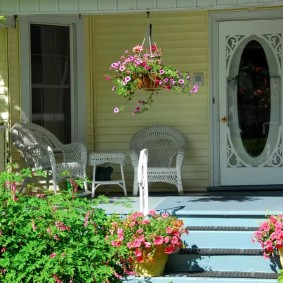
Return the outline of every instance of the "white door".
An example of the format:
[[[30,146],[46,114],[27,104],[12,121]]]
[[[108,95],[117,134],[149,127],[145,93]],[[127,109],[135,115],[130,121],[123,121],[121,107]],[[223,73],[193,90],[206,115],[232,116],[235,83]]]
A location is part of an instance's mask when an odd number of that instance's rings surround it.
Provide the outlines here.
[[[219,102],[220,144],[220,182],[222,186],[229,185],[252,185],[283,184],[282,134],[282,60],[283,20],[253,20],[251,21],[231,21],[219,23]]]

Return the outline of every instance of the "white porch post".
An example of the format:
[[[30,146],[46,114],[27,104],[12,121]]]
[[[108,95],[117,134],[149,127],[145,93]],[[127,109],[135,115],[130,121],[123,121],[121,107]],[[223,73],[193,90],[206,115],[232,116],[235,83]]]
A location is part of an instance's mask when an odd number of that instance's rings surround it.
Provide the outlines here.
[[[147,149],[143,149],[140,153],[138,167],[138,182],[140,201],[140,211],[145,215],[143,216],[147,216],[149,211],[148,204],[148,182],[147,169],[148,157],[148,153]]]

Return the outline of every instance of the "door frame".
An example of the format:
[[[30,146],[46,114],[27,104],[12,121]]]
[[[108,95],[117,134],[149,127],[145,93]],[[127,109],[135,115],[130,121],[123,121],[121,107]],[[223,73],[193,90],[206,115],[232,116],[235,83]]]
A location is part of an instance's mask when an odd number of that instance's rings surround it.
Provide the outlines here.
[[[210,132],[210,147],[211,151],[210,158],[210,186],[214,186],[216,187],[221,186],[220,171],[220,126],[219,91],[218,81],[219,71],[219,59],[218,54],[219,44],[218,46],[219,38],[219,22],[231,21],[256,20],[283,19],[283,9],[268,10],[261,9],[255,10],[249,10],[225,12],[209,12],[209,48],[210,52],[209,57],[210,74],[209,91],[209,108],[210,126],[209,124]]]
[[[86,143],[86,116],[85,112],[86,102],[84,68],[85,70],[84,59],[84,26],[83,19],[78,16],[56,16],[39,16],[19,16],[19,23],[20,46],[21,82],[21,121],[30,121],[31,117],[31,83],[30,40],[30,24],[43,24],[68,26],[70,29],[70,41],[71,49],[70,51],[71,67],[70,71],[71,75],[71,142],[81,142]]]

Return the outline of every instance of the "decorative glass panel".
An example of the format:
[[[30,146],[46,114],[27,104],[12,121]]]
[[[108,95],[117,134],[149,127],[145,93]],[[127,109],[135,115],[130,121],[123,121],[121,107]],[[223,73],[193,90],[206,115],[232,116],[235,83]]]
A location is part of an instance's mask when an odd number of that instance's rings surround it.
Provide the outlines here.
[[[257,157],[262,153],[266,145],[269,133],[271,104],[270,85],[270,77],[267,59],[263,47],[258,41],[254,40],[248,42],[243,50],[240,61],[237,85],[237,96],[238,118],[240,134],[243,145],[247,153],[252,157]]]

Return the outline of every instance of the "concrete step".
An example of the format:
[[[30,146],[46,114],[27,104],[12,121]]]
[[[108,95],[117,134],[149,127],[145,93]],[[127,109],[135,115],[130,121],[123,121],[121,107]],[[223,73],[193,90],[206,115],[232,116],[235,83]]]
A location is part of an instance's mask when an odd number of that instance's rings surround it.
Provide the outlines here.
[[[227,248],[250,249],[261,249],[260,244],[256,242],[252,242],[253,235],[256,229],[255,227],[238,227],[210,226],[190,226],[186,228],[190,231],[188,235],[183,235],[182,239],[189,247],[208,248]]]
[[[262,249],[195,249],[183,249],[177,253],[169,255],[168,261],[166,267],[166,271],[171,272],[195,272],[212,271],[219,272],[217,271],[228,272],[258,272],[271,273],[278,272],[280,268],[280,262],[278,256],[265,260],[262,256]]]
[[[186,227],[187,226],[191,226],[189,227],[196,226],[203,226],[212,227],[216,226],[231,227],[253,227],[257,228],[262,221],[266,219],[264,215],[231,215],[233,216],[222,214],[224,215],[215,215],[211,214],[197,215],[180,215],[182,216],[177,215],[178,218],[183,220]]]
[[[151,277],[153,278],[136,277],[130,276],[121,282],[126,283],[195,283],[193,282],[201,283],[205,283],[209,282],[214,283],[277,283],[277,276],[273,274],[265,273],[250,273],[244,272],[244,273],[222,272],[224,273],[216,272],[208,272],[204,273],[167,273],[160,277]]]

